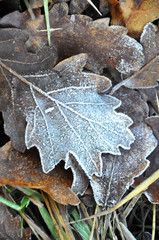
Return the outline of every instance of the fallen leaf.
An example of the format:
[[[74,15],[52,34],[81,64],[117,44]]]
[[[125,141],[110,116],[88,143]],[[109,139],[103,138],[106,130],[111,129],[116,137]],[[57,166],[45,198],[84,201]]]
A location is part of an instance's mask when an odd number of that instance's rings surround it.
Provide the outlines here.
[[[159,18],[159,1],[157,0],[139,0],[141,1],[135,0],[119,0],[121,1],[115,0],[108,0],[109,4],[110,4],[111,16],[111,24],[114,25],[118,25],[125,26],[129,31],[130,36],[134,37],[134,38],[138,39],[143,30],[144,26],[149,22],[153,22]]]
[[[84,52],[88,54],[88,61],[86,67],[90,70],[98,72],[102,72],[103,68],[109,67],[117,69],[120,73],[127,73],[131,71],[137,71],[143,66],[144,62],[144,57],[141,45],[131,38],[126,35],[127,29],[123,27],[117,26],[109,26],[109,19],[99,19],[93,22],[92,19],[86,16],[79,15],[75,15],[67,16],[67,7],[64,3],[62,4],[56,4],[50,13],[50,19],[54,19],[53,20],[50,25],[54,28],[62,28],[62,31],[54,31],[52,34],[52,41],[57,47],[62,58],[70,57],[72,55]]]
[[[11,146],[11,142],[7,142],[0,150],[0,186],[6,185],[6,184],[15,186],[19,186],[31,188],[40,189],[44,191],[50,195],[54,200],[62,204],[68,205],[66,204],[76,205],[80,202],[77,196],[72,192],[70,188],[72,183],[72,175],[64,169],[62,165],[58,165],[53,171],[47,174],[47,175],[43,173],[38,152],[34,149],[29,150],[24,153],[21,153],[15,150]]]
[[[99,10],[102,14],[102,17],[106,16],[109,12],[109,8],[108,5],[109,7],[108,2],[109,1],[101,0],[99,2]]]
[[[143,97],[143,99],[149,103],[150,109],[150,114],[148,115],[153,116],[154,114],[157,115],[159,114],[159,85],[158,87],[150,89],[140,90],[141,93]]]
[[[43,171],[46,173],[50,171],[63,159],[65,162],[65,169],[71,167],[69,154],[73,155],[78,163],[90,179],[93,174],[101,177],[102,171],[102,164],[101,153],[104,152],[120,155],[119,147],[126,149],[130,149],[130,144],[134,141],[134,137],[128,127],[132,124],[132,120],[124,114],[115,112],[115,109],[120,106],[121,102],[114,97],[104,94],[98,94],[97,91],[103,91],[111,86],[110,80],[102,76],[81,71],[87,60],[87,54],[79,54],[63,61],[54,67],[53,71],[41,74],[25,75],[25,79],[18,75],[12,71],[13,76],[12,80],[6,79],[6,74],[1,80],[2,83],[6,82],[6,88],[9,87],[12,92],[12,103],[7,107],[13,112],[12,105],[14,105],[14,114],[19,120],[22,116],[26,118],[27,124],[25,132],[25,143],[27,148],[37,146],[40,155]],[[12,124],[8,125],[8,130],[14,123],[14,118]],[[7,68],[1,63],[4,68],[5,73]]]
[[[158,145],[156,149],[152,152],[148,159],[150,160],[150,165],[149,167],[144,174],[139,177],[136,180],[135,178],[135,183],[132,185],[135,187],[137,186],[146,179],[153,174],[156,170],[157,169],[159,169],[159,116],[151,116],[146,119],[146,123],[152,127],[154,134],[156,137],[158,141]],[[155,182],[148,187],[144,193],[147,197],[150,202],[154,204],[159,204],[159,194],[158,190],[159,186],[159,180],[156,180]]]
[[[22,19],[22,14],[18,12],[11,13],[4,17],[0,21],[0,26],[3,26],[0,29],[0,59],[7,63],[7,65],[20,74],[34,73],[35,72],[42,71],[47,69],[51,69],[57,62],[57,51],[54,45],[50,48],[47,44],[47,37],[45,40],[38,36],[34,30],[34,25],[36,26],[41,23],[45,19],[40,19],[40,15],[39,11],[36,11],[37,16],[39,16],[39,20],[31,20],[29,13],[27,11],[24,15],[25,17],[30,19],[30,21],[27,21],[28,27],[32,26],[32,28],[30,27],[30,31],[26,30],[19,29]]]
[[[88,53],[88,60],[85,67],[97,73],[102,72],[104,68],[114,68],[123,74],[139,70],[145,63],[142,45],[132,38],[126,35],[127,33],[127,29],[120,26],[109,26],[109,19],[105,18],[94,21],[90,17],[82,15],[68,15],[68,5],[65,3],[55,4],[49,13],[50,19],[50,27],[53,29],[60,29],[51,32],[51,40],[54,47],[58,52],[59,61],[76,54],[83,53]],[[0,23],[3,28],[7,25],[18,28],[21,28],[22,33],[25,32],[30,35],[27,42],[28,46],[33,52],[39,50],[39,44],[47,44],[47,32],[40,31],[46,29],[44,16],[39,13],[40,12],[35,11],[36,20],[32,20],[27,12],[21,13],[21,17],[13,12],[7,19],[7,16],[1,19]],[[10,59],[13,51],[8,54],[7,58]],[[0,47],[4,49],[4,39]],[[12,69],[18,72],[15,68]],[[8,35],[10,30],[8,28]],[[10,45],[10,48],[14,46]],[[15,19],[18,18],[18,21]],[[3,59],[5,59],[4,55]],[[54,60],[55,63],[56,58]]]
[[[159,79],[159,31],[157,31],[155,25],[148,23],[144,28],[143,32],[141,36],[141,44],[143,45],[144,51],[146,58],[146,65],[136,73],[130,77],[128,81],[123,85],[130,88],[142,89],[140,88],[150,88],[158,86],[157,82]]]
[[[44,0],[30,0],[29,2],[30,6],[32,9],[39,8],[44,6]],[[52,0],[48,0],[49,7],[51,4],[53,4],[54,1]]]
[[[158,86],[157,80],[158,82],[159,78],[159,31],[157,31],[155,25],[148,23],[145,27],[141,36],[141,42],[143,46],[145,55],[146,57],[146,64],[138,71],[118,84],[114,86],[114,87],[111,93],[112,94],[116,91],[122,86],[124,86],[133,89],[146,89]]]
[[[19,216],[13,217],[11,213],[9,212],[7,208],[4,204],[0,203],[0,239],[3,240],[3,239],[8,240],[30,240],[31,238],[31,233],[29,229],[30,228],[24,229],[23,230],[23,237],[21,237],[21,220]]]
[[[70,14],[79,14],[83,12],[89,4],[87,0],[79,0],[81,1],[77,0],[71,0],[70,4],[69,9]]]
[[[114,205],[119,202],[121,198],[125,192],[133,182],[134,178],[142,174],[146,169],[149,165],[149,161],[146,159],[155,148],[157,144],[157,142],[153,134],[151,129],[144,122],[145,117],[147,117],[148,113],[148,107],[146,103],[142,100],[139,93],[133,90],[129,90],[122,87],[115,95],[123,102],[119,110],[123,112],[129,116],[133,119],[134,123],[131,127],[131,130],[135,136],[135,140],[131,147],[130,151],[121,150],[121,156],[114,156],[110,154],[103,154],[103,168],[102,177],[95,177],[95,175],[91,181],[90,180],[96,202],[100,205],[105,206],[110,206]]]

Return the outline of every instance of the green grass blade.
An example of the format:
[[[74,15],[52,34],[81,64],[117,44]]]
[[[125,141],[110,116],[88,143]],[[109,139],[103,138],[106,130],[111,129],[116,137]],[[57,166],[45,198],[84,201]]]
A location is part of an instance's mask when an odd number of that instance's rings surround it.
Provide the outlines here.
[[[54,238],[57,239],[57,236],[55,227],[53,222],[46,208],[44,207],[38,207],[42,217],[47,226],[51,233]],[[60,239],[59,237],[58,239]]]
[[[51,46],[51,41],[50,32],[50,28],[49,15],[48,0],[44,0],[44,8],[46,23],[47,31],[48,41],[48,45]]]
[[[80,223],[74,223],[73,225],[76,230],[81,236],[83,240],[89,240],[90,238],[91,233],[89,228],[88,225],[83,222],[78,222]],[[72,215],[77,222],[80,218],[80,217],[76,209],[75,208],[72,212]],[[69,220],[71,221],[73,220],[70,216]]]
[[[28,188],[16,186],[17,189],[25,194],[29,196],[31,196],[35,198],[40,201],[43,201],[43,198],[41,194],[36,190]]]
[[[0,202],[6,205],[7,206],[12,208],[13,209],[18,211],[22,209],[22,207],[4,198],[0,196]]]

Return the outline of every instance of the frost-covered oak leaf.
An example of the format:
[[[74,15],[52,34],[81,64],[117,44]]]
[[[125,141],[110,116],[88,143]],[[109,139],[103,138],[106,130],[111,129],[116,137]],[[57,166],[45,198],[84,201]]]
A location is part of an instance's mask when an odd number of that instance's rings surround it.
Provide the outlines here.
[[[18,96],[14,101],[14,105],[25,115],[27,123],[25,134],[25,143],[27,148],[36,147],[39,151],[41,159],[43,171],[46,173],[52,170],[62,159],[65,160],[65,168],[70,167],[69,162],[69,156],[71,153],[90,179],[93,174],[101,177],[102,171],[102,163],[101,154],[102,152],[120,155],[119,147],[126,149],[130,149],[130,144],[134,141],[134,137],[128,127],[132,124],[132,120],[126,115],[113,111],[122,104],[117,98],[102,93],[98,94],[111,86],[110,80],[104,77],[94,74],[80,71],[86,63],[87,59],[87,54],[79,54],[63,61],[53,68],[53,72],[43,73],[38,73],[34,75],[25,75],[21,80],[17,78],[11,79],[14,86],[12,96]]]

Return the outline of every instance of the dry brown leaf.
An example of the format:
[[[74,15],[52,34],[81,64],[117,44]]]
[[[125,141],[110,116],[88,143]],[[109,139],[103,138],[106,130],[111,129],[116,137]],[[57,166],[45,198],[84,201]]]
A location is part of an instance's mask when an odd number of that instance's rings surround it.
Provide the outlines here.
[[[108,5],[109,7],[108,1],[104,0],[100,0],[99,3],[99,10],[102,14],[102,17],[104,17],[109,13],[109,9]]]
[[[101,178],[94,177],[91,181],[91,185],[93,189],[94,195],[96,201],[99,205],[110,206],[114,205],[120,200],[122,196],[129,187],[133,182],[134,178],[142,174],[146,169],[149,165],[149,161],[146,159],[151,152],[156,148],[157,142],[153,134],[151,129],[144,122],[145,117],[147,117],[148,113],[148,107],[146,103],[142,100],[140,96],[136,91],[132,90],[128,90],[124,88],[121,88],[116,95],[123,102],[119,110],[122,111],[128,115],[133,119],[134,123],[131,128],[132,131],[135,137],[135,140],[131,147],[130,151],[121,150],[121,156],[115,156],[108,154],[103,155],[103,173]]]
[[[146,89],[151,88],[151,89],[157,86],[158,86],[159,74],[159,32],[156,28],[156,26],[151,23],[148,23],[144,28],[143,32],[141,36],[141,42],[143,46],[145,55],[146,57],[146,64],[138,71],[118,84],[113,87],[111,94],[112,94],[116,91],[122,86],[123,86],[134,89]]]
[[[89,4],[87,0],[79,0],[81,1],[77,0],[71,0],[70,5],[70,9],[69,7],[70,13],[71,14],[78,14],[83,12]]]
[[[70,176],[70,172],[65,170],[62,165],[58,165],[53,171],[47,174],[47,175],[43,173],[41,166],[40,159],[38,153],[36,149],[32,149],[27,151],[23,154],[17,151],[12,149],[10,141],[7,144],[0,148],[0,186],[8,184],[10,185],[26,187],[40,189],[46,192],[56,201],[62,204],[66,204],[77,205],[79,201],[78,197],[72,192],[70,188],[72,183],[72,173]]]
[[[52,44],[58,51],[59,61],[76,54],[83,53],[88,53],[88,61],[86,67],[87,68],[96,72],[102,72],[103,68],[109,67],[117,69],[120,72],[125,74],[130,72],[139,70],[144,64],[144,56],[142,51],[142,47],[138,42],[126,35],[127,33],[127,29],[119,26],[109,26],[109,19],[101,19],[94,21],[88,16],[80,15],[68,15],[68,5],[64,3],[54,5],[49,14],[50,18],[50,25],[52,29],[60,29],[52,32],[51,33]],[[36,19],[32,20],[27,12],[21,14],[21,17],[14,13],[7,18],[7,16],[1,19],[0,23],[2,27],[9,26],[13,26],[24,30],[19,30],[19,33],[27,32],[27,36],[29,35],[27,42],[23,41],[23,46],[26,46],[35,53],[43,44],[47,44],[47,32],[40,32],[38,31],[46,29],[44,16],[36,11],[35,13]],[[1,48],[4,48],[5,42],[5,38],[1,43]],[[12,52],[7,53],[7,59],[14,58],[10,56]],[[4,35],[4,30],[0,29],[1,35]],[[5,29],[10,36],[10,31],[14,30]],[[10,48],[15,46],[11,43]],[[56,60],[56,56],[54,60],[53,65]],[[16,17],[18,17],[18,21],[16,21]],[[0,56],[2,51],[0,50]],[[4,55],[2,59],[5,59]]]
[[[139,89],[144,88],[150,88],[158,86],[157,81],[159,81],[159,32],[156,28],[152,23],[148,23],[144,28],[140,41],[144,48],[144,52],[146,57],[146,65],[136,73],[129,78],[129,80],[123,85],[129,88],[135,88]]]
[[[126,28],[121,27],[117,26],[109,26],[109,19],[99,19],[93,22],[92,19],[86,16],[79,15],[75,15],[67,16],[67,5],[63,4],[56,4],[50,13],[50,19],[54,19],[53,20],[50,25],[54,28],[62,28],[62,31],[54,31],[52,34],[52,42],[56,45],[59,50],[60,56],[64,58],[75,54],[84,52],[88,54],[88,61],[86,67],[91,70],[101,72],[103,68],[109,67],[117,69],[120,73],[127,73],[131,71],[135,71],[139,70],[144,63],[144,58],[141,45],[131,38],[126,35],[127,31]]]
[[[31,238],[31,233],[29,229],[30,228],[24,229],[23,230],[23,237],[21,237],[21,220],[19,216],[13,217],[11,213],[8,211],[7,206],[3,205],[5,204],[0,203],[0,239],[3,240],[30,240]]]
[[[51,47],[47,46],[47,38],[43,38],[39,36],[36,30],[39,26],[45,23],[44,16],[41,15],[39,10],[35,11],[35,15],[39,19],[32,20],[29,13],[25,12],[23,17],[23,14],[17,11],[9,14],[4,17],[0,20],[0,36],[0,59],[6,62],[8,66],[15,70],[20,74],[24,74],[47,70],[51,69],[57,62],[57,51],[54,45]],[[26,24],[26,29],[24,30],[20,29],[20,26],[23,27],[22,22],[24,17],[24,24]]]
[[[155,114],[159,114],[159,100],[158,102],[159,96],[159,86],[158,86],[154,88],[151,88],[140,90],[140,92],[142,96],[142,97],[145,101],[149,103],[150,107],[149,105],[150,110],[149,108],[150,113],[149,115],[151,116]]]
[[[108,0],[109,3],[111,8],[111,17],[112,15],[111,24],[114,25],[118,25],[125,26],[129,31],[130,36],[135,37],[133,38],[139,39],[139,37],[142,32],[144,27],[148,22],[152,22],[158,19],[159,17],[159,1],[157,0],[119,0],[121,1],[115,0]]]
[[[44,6],[44,0],[29,0],[30,5],[32,9],[37,8],[39,8]],[[54,0],[48,0],[48,4],[53,4]]]
[[[158,141],[158,145],[157,147],[148,158],[150,161],[150,165],[148,169],[147,169],[145,173],[136,179],[135,178],[135,183],[132,185],[135,187],[137,186],[151,175],[158,169],[159,169],[159,116],[152,116],[146,119],[146,123],[152,127],[154,134],[156,137]],[[147,188],[145,192],[144,192],[147,197],[151,203],[155,204],[159,204],[159,190],[158,192],[159,186],[159,180],[157,180]]]

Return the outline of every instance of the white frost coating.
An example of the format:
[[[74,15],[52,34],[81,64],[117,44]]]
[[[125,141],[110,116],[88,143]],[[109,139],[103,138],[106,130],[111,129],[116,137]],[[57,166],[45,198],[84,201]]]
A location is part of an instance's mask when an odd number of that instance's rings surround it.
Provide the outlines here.
[[[130,70],[131,69],[133,68],[132,64],[128,62],[124,59],[121,59],[121,60],[118,66],[117,65],[117,70],[122,73],[128,73]]]
[[[75,15],[71,15],[70,20],[71,23],[75,23]]]
[[[136,139],[130,151],[126,152],[120,156],[110,156],[106,159],[107,163],[104,165],[108,166],[103,174],[102,178],[98,180],[99,179],[91,179],[90,183],[92,187],[95,199],[98,204],[104,206],[108,204],[109,206],[113,206],[119,202],[121,198],[126,191],[134,182],[134,178],[140,176],[148,167],[150,163],[146,158],[153,152],[157,145],[157,141],[153,134],[153,133],[150,127],[143,123],[142,123],[133,128],[132,131]],[[120,168],[122,165],[125,160],[124,165],[124,169]],[[120,182],[123,182],[119,189],[118,187]],[[140,164],[141,161],[141,166]]]
[[[150,36],[157,31],[155,25],[150,22],[146,24],[140,37],[140,42],[143,43],[144,41],[144,37],[145,39],[146,35]]]
[[[128,73],[133,70],[134,71],[138,71],[144,64],[145,60],[143,52],[143,48],[141,44],[139,43],[134,39],[128,36],[123,34],[119,39],[118,44],[122,46],[123,47],[120,54],[121,56],[121,59],[120,63],[116,66],[116,68],[119,72],[124,73],[122,74]],[[131,58],[129,58],[129,61],[126,61],[125,56],[126,52],[123,52],[124,49],[124,51],[127,50],[127,51],[130,49],[134,49],[133,53],[132,54]],[[122,58],[123,55],[124,58]]]
[[[125,149],[130,149],[130,145],[134,140],[133,134],[131,132],[128,127],[132,124],[132,120],[127,116],[121,113],[117,113],[113,110],[119,106],[121,102],[112,96],[97,94],[93,88],[85,88],[67,87],[56,91],[52,90],[50,94],[42,91],[40,88],[38,92],[33,87],[31,90],[32,96],[35,102],[35,109],[34,116],[27,112],[26,113],[28,121],[26,129],[26,135],[25,137],[27,149],[36,146],[38,149],[40,154],[43,170],[46,173],[50,171],[58,164],[61,159],[65,159],[67,167],[68,155],[69,152],[73,154],[78,162],[89,178],[94,174],[101,177],[102,171],[102,164],[101,153],[104,152],[114,154],[120,154],[119,146],[123,147]]]

